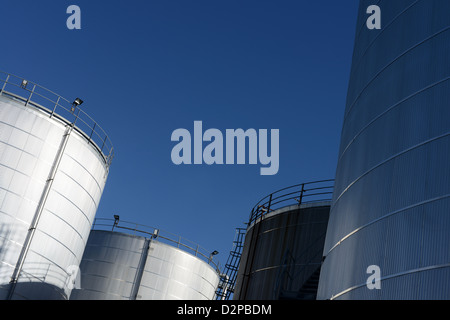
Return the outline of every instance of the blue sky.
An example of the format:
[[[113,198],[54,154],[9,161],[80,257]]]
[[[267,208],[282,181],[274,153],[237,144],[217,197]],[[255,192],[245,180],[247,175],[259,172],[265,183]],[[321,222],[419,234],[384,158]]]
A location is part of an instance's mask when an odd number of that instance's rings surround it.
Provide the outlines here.
[[[108,218],[118,213],[122,219],[161,228],[198,243],[209,250],[218,250],[220,263],[226,263],[236,227],[244,227],[253,206],[258,200],[273,191],[302,182],[334,178],[354,41],[358,1],[247,0],[71,1],[2,0],[0,7],[0,70],[22,76],[70,99],[77,97],[84,99],[83,109],[98,122],[109,135],[116,154],[96,217]],[[225,129],[280,129],[280,169],[276,176],[259,175],[260,165],[173,165],[170,152],[176,143],[170,141],[174,129],[185,128],[192,132],[195,120],[203,121],[204,130],[215,127],[225,133]],[[68,30],[66,8],[74,3],[81,8],[81,30]]]

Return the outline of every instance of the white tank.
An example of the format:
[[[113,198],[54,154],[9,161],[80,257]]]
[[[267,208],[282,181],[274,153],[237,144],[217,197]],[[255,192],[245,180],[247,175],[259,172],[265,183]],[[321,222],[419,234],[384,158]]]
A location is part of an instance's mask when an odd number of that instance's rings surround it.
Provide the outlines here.
[[[215,298],[215,294],[219,281],[219,267],[214,263],[212,254],[199,246],[175,235],[152,228],[121,221],[120,224],[114,224],[103,219],[97,219],[89,238],[80,268],[81,277],[78,283],[79,287],[72,291],[71,300],[211,300]]]
[[[0,299],[68,299],[72,286],[72,270],[79,266],[99,202],[104,188],[113,154],[113,150],[108,138],[101,128],[78,107],[81,100],[73,103],[40,86],[15,76],[0,72]]]

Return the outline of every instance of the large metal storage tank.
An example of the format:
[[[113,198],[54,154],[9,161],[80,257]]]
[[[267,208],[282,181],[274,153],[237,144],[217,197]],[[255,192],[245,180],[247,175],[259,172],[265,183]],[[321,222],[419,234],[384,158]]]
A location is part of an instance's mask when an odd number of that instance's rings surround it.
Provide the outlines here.
[[[301,184],[277,191],[264,198],[253,208],[249,221],[239,266],[233,300],[270,300],[289,299],[310,300],[315,298],[322,259],[323,250],[333,187],[333,180]]]
[[[56,94],[36,84],[13,75],[0,72],[0,299],[67,299],[70,294],[73,268],[79,265],[90,230],[105,184],[113,153],[112,147],[107,136],[101,128],[79,108],[81,100],[71,102]]]
[[[214,254],[187,240],[167,232],[153,228],[124,221],[111,222],[107,219],[97,219],[91,232],[80,267],[80,278],[79,287],[73,290],[70,299],[75,300],[213,300],[219,281],[219,270],[213,259]]]
[[[375,2],[366,0],[360,2],[353,59],[339,155],[334,195],[324,253],[326,257],[322,269],[318,295],[318,299],[450,299],[450,144],[450,0],[411,0],[377,1],[381,11],[381,30],[366,28],[367,8]],[[379,285],[380,289],[365,285],[367,281]]]

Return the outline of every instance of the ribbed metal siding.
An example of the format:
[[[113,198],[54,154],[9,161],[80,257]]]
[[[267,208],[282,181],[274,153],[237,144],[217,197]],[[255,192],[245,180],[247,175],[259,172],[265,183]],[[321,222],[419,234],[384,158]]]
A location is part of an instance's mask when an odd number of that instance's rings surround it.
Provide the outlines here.
[[[12,293],[10,282],[32,221],[42,197],[44,188],[65,132],[66,126],[54,118],[50,117],[33,108],[0,95],[0,299],[66,299],[70,294],[69,281],[70,277],[69,268],[79,265],[107,177],[107,169],[97,150],[87,143],[86,139],[73,130],[70,135],[50,191],[46,199],[43,211],[15,287]]]
[[[204,261],[182,250],[167,244],[156,241],[152,241],[150,245],[150,253],[142,275],[142,281],[139,290],[138,299],[143,300],[210,300],[214,299],[216,290],[219,282],[219,275],[213,268]]]
[[[244,244],[241,260],[237,277],[236,288],[233,298],[237,300],[264,300],[279,299],[283,292],[297,292],[312,273],[320,266],[330,206],[330,201],[313,204],[305,204],[300,208],[296,205],[276,210],[266,215],[248,228]],[[287,277],[287,271],[293,278]]]
[[[123,300],[136,299],[133,295],[133,291],[137,278],[139,264],[145,251],[146,238],[112,232],[102,231],[92,231],[87,244],[80,267],[80,288],[73,289],[70,300]]]
[[[450,217],[450,58],[450,2],[446,0],[395,0],[397,1],[377,1],[382,11],[382,30],[368,30],[365,26],[367,8],[374,1],[360,1],[354,53],[335,186],[335,190],[324,253],[326,257],[322,270],[318,297],[322,299],[336,298],[341,299],[450,299],[450,286],[442,286],[442,282],[449,283],[448,271],[450,260],[449,237]],[[368,277],[366,270],[369,265],[377,265],[381,268],[382,290],[370,290],[364,285]]]
[[[71,300],[213,300],[219,280],[219,275],[208,263],[195,256],[173,246],[151,239],[117,232],[92,230],[80,267],[81,273],[81,288],[72,291]]]

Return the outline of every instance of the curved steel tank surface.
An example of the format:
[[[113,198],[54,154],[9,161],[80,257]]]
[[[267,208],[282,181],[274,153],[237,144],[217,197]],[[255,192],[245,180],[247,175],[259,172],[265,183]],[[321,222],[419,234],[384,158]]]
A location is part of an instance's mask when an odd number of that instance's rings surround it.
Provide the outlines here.
[[[105,184],[112,155],[112,147],[103,146],[97,141],[101,139],[109,145],[109,140],[105,135],[96,140],[99,133],[104,134],[99,125],[95,126],[91,119],[79,109],[80,100],[72,103],[44,88],[24,79],[5,73],[0,74],[0,299],[68,299],[72,286],[72,271],[79,265]]]
[[[212,260],[213,256],[198,246],[174,235],[152,228],[121,221],[119,224],[105,223],[110,227],[114,225],[114,230],[104,230],[105,222],[96,222],[89,238],[80,268],[81,276],[79,286],[72,291],[71,300],[213,300],[219,281],[219,271]]]
[[[325,258],[320,277],[318,299],[375,299],[388,300],[420,299],[450,299],[450,144],[450,0],[399,0],[378,2],[381,13],[381,29],[369,29],[366,25],[368,8],[374,1],[360,1],[354,49],[333,199],[324,253]]]
[[[320,270],[331,201],[332,189],[332,180],[323,182],[308,183],[283,189],[272,194],[262,200],[253,208],[248,225],[239,266],[233,300],[281,300],[285,299],[306,300],[314,300],[316,295],[318,278]]]

